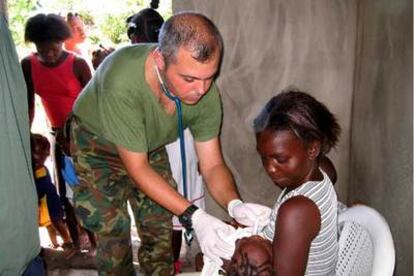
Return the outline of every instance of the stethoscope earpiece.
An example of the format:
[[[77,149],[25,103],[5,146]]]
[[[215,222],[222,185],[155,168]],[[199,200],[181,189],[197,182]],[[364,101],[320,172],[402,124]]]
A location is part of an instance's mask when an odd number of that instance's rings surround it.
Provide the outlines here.
[[[158,79],[160,83],[162,89],[164,93],[167,97],[175,102],[179,101],[181,102],[180,100],[177,96],[173,96],[168,90],[162,78],[161,77],[159,70],[157,65],[154,65],[154,68]]]

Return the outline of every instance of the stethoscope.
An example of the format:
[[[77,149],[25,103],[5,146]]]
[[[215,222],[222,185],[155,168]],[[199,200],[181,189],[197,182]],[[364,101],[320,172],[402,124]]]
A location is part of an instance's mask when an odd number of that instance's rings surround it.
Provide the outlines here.
[[[154,65],[155,70],[162,89],[164,93],[170,100],[174,101],[177,109],[177,113],[178,129],[180,140],[180,150],[182,170],[183,192],[184,197],[189,200],[187,196],[187,189],[186,166],[185,144],[184,137],[184,132],[182,116],[182,109],[181,100],[176,96],[174,96],[170,93],[160,75],[158,67]],[[184,231],[184,235],[187,245],[190,246],[193,239],[192,229],[187,229]]]
[[[180,150],[182,170],[183,192],[183,196],[187,199],[189,200],[187,196],[187,189],[186,166],[186,158],[185,149],[184,132],[182,116],[182,108],[181,101],[178,97],[173,95],[170,93],[160,75],[158,67],[154,64],[155,71],[159,80],[162,89],[164,93],[170,100],[174,101],[177,109],[177,113],[178,129],[180,141]]]

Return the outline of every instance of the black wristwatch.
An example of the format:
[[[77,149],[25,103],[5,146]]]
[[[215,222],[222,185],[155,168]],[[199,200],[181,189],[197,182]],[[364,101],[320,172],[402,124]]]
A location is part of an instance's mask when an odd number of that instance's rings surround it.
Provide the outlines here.
[[[182,214],[178,216],[179,221],[183,227],[187,230],[192,230],[192,220],[191,218],[193,214],[198,208],[198,207],[194,205],[190,205]]]
[[[193,237],[192,233],[193,231],[192,224],[192,216],[194,213],[198,208],[198,207],[194,205],[190,205],[182,214],[178,216],[179,221],[184,228],[185,228],[184,235],[186,242],[190,247],[191,244],[192,239],[193,241]]]

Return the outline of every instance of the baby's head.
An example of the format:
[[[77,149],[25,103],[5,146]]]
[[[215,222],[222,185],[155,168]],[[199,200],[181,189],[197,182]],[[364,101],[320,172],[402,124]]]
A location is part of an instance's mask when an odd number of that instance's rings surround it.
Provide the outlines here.
[[[274,275],[272,264],[272,247],[271,242],[259,236],[252,236],[240,239],[236,241],[236,247],[235,252],[231,260],[227,265],[225,269],[228,275],[249,276],[269,276]]]
[[[39,134],[36,134],[32,133],[31,136],[31,142],[32,156],[34,169],[36,169],[44,165],[44,164],[46,160],[50,154],[50,144],[47,138]]]
[[[284,188],[289,186],[293,187],[299,185],[308,179],[310,175],[318,166],[319,155],[328,153],[332,147],[336,145],[340,131],[340,128],[334,116],[325,105],[318,101],[310,95],[299,91],[289,91],[280,93],[269,101],[261,113],[254,121],[254,128],[256,133],[257,145],[257,150],[261,156],[264,167],[274,183],[280,187]]]

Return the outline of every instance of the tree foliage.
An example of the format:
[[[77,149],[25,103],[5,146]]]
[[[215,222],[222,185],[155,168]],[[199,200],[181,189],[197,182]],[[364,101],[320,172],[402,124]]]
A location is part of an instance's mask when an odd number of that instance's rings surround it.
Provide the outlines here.
[[[39,6],[38,1],[34,0],[14,0],[8,2],[9,25],[13,39],[17,45],[23,44],[24,40],[24,31],[25,23],[31,12],[35,11]]]
[[[124,14],[120,15],[108,15],[105,17],[101,26],[102,34],[103,32],[104,36],[108,37],[112,43],[117,44],[124,42],[127,40],[125,29],[126,29],[125,25],[126,25],[125,21],[128,15]]]
[[[144,8],[149,6],[150,0],[128,0],[124,1],[116,0],[19,0],[9,0],[8,3],[10,27],[16,46],[21,46],[24,41],[24,28],[26,20],[31,16],[39,12],[48,13],[55,13],[64,16],[69,12],[76,12],[81,15],[87,27],[88,38],[92,44],[98,44],[103,42],[105,44],[112,44],[127,43],[128,39],[126,33],[126,18]],[[158,10],[164,18],[168,18],[171,14],[171,0],[161,0],[161,4]]]

